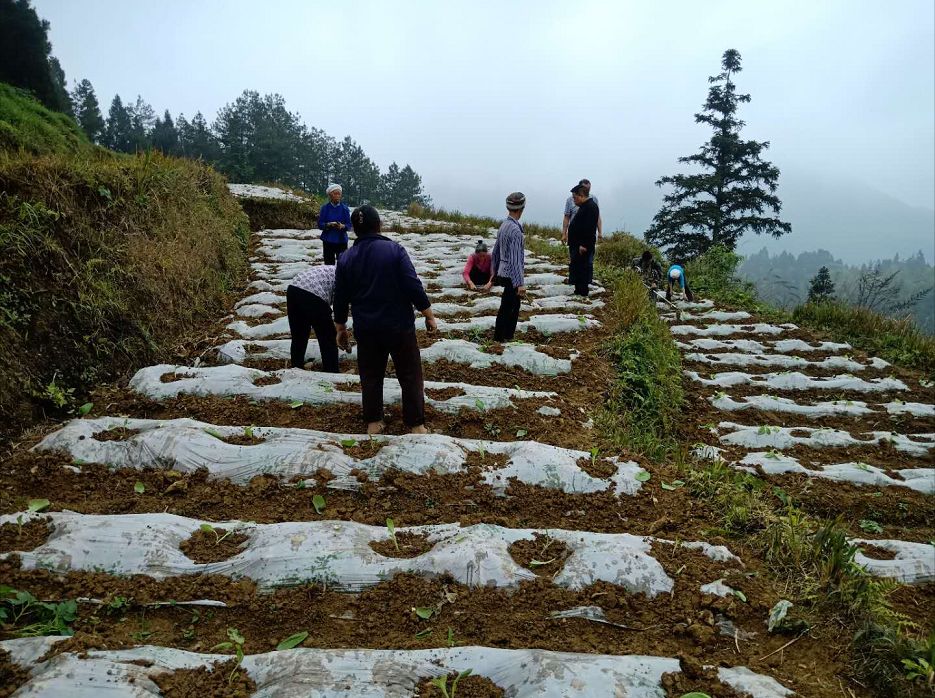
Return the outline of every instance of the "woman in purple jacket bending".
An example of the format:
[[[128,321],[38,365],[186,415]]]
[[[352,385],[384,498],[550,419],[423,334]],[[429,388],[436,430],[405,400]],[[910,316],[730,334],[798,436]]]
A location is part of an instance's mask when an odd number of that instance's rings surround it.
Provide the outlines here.
[[[355,244],[339,258],[336,268],[334,298],[334,317],[338,345],[348,351],[349,339],[347,327],[348,305],[352,310],[362,397],[363,416],[369,434],[379,434],[386,428],[383,419],[383,383],[389,356],[393,359],[396,375],[401,387],[403,421],[413,434],[426,433],[424,410],[424,386],[420,352],[415,331],[414,306],[424,317],[427,332],[435,332],[437,326],[428,298],[405,249],[397,243],[381,235],[381,224],[378,212],[373,207],[365,205],[354,210],[351,221],[357,236]]]

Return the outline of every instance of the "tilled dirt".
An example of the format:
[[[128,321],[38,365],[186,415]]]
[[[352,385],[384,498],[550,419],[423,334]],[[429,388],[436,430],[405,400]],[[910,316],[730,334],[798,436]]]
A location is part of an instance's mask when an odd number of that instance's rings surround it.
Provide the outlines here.
[[[241,546],[249,539],[245,534],[218,527],[214,527],[209,530],[197,530],[186,540],[181,543],[179,547],[184,554],[194,562],[201,564],[226,560],[241,552]]]
[[[0,553],[19,551],[25,552],[33,550],[45,543],[52,530],[47,519],[36,519],[22,524],[14,523],[6,523],[0,526]]]
[[[131,429],[124,427],[112,427],[112,428],[94,433],[91,438],[103,442],[114,441],[124,441],[140,432],[136,429]]]
[[[716,666],[705,668],[700,662],[690,657],[680,657],[680,672],[662,675],[662,686],[665,691],[666,698],[681,698],[687,694],[701,693],[713,698],[746,698],[749,694],[738,692],[718,679]]]
[[[14,694],[29,678],[29,671],[12,662],[9,654],[6,650],[0,649],[0,698],[8,698]]]
[[[248,698],[256,689],[256,684],[245,671],[239,669],[238,662],[234,659],[216,664],[212,668],[200,667],[192,669],[178,669],[172,672],[158,674],[153,679],[165,698]]]
[[[379,554],[387,557],[408,559],[416,557],[429,551],[434,546],[425,535],[407,532],[395,533],[395,539],[389,536],[384,540],[370,542],[369,547]]]
[[[454,644],[608,654],[640,654],[693,657],[700,663],[743,665],[769,674],[803,695],[824,697],[838,694],[818,688],[827,677],[846,668],[829,635],[820,628],[785,650],[782,663],[759,660],[788,640],[765,633],[765,616],[782,593],[782,582],[768,580],[761,570],[712,561],[699,553],[671,545],[654,545],[654,552],[675,584],[673,591],[651,599],[611,584],[597,583],[578,591],[563,590],[543,578],[521,583],[515,590],[463,586],[448,578],[429,579],[404,573],[354,596],[307,585],[260,595],[251,583],[197,574],[160,582],[144,577],[121,578],[94,572],[56,575],[47,571],[20,571],[12,561],[0,562],[0,572],[12,588],[28,590],[40,599],[87,596],[107,601],[121,595],[131,602],[115,612],[107,606],[80,604],[73,637],[53,647],[52,653],[100,648],[115,649],[137,645],[140,631],[147,632],[147,643],[204,652],[228,639],[227,629],[235,626],[244,637],[246,654],[266,652],[294,633],[309,631],[304,647],[411,649],[449,646],[449,627]],[[550,614],[581,606],[599,606],[613,626],[573,618],[555,619]],[[699,586],[720,578],[745,594],[747,601],[700,594]],[[225,601],[227,608],[185,607],[182,602],[197,599]],[[720,630],[728,620],[742,632],[742,640]],[[434,609],[431,617],[424,621],[413,612],[414,606]],[[176,605],[144,608],[140,604],[175,599]]]
[[[504,698],[505,694],[504,690],[487,678],[476,675],[470,675],[458,680],[458,673],[452,672],[446,676],[446,690],[444,691],[430,679],[425,679],[416,686],[416,698],[444,698],[455,695],[461,698]]]
[[[547,535],[536,533],[532,539],[517,540],[508,547],[508,552],[516,563],[542,577],[553,578],[562,571],[566,559],[572,552],[564,542],[554,539]]]

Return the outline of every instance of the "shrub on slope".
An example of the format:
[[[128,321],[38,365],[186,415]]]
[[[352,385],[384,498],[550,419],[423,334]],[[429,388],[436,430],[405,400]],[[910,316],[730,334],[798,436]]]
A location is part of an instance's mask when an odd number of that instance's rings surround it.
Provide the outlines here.
[[[102,149],[88,149],[80,155],[61,153],[35,156],[22,152],[0,152],[0,325],[0,415],[9,426],[11,418],[26,419],[37,406],[68,407],[70,389],[80,392],[107,377],[165,356],[197,323],[220,315],[227,306],[230,291],[245,279],[248,223],[220,175],[201,163],[149,153],[138,156],[116,155]]]
[[[94,147],[72,117],[65,114],[51,111],[40,104],[23,91],[4,83],[0,83],[0,150],[23,151],[35,154],[58,152],[80,152]]]

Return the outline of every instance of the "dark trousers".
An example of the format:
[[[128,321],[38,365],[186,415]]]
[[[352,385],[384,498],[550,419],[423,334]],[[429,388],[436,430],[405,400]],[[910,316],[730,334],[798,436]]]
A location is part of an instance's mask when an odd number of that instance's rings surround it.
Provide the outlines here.
[[[575,294],[588,297],[589,282],[593,272],[593,258],[592,253],[588,251],[582,254],[577,245],[570,248],[570,276],[575,287]]]
[[[322,357],[323,371],[335,373],[339,372],[338,353],[335,328],[332,318],[332,309],[323,299],[303,289],[290,285],[287,289],[287,313],[291,336],[291,365],[296,368],[302,368],[305,363],[305,355],[309,340],[310,330],[314,329]]]
[[[500,342],[511,341],[514,336],[520,308],[520,298],[510,278],[497,276],[495,280],[495,284],[504,286],[495,326],[494,340]]]
[[[472,268],[469,273],[469,278],[474,284],[479,286],[486,285],[490,279],[490,272],[484,272],[476,268]]]
[[[402,411],[404,424],[409,427],[424,425],[424,385],[421,358],[414,328],[403,332],[356,332],[358,366],[362,397],[363,419],[367,424],[383,420],[383,383],[386,371],[388,358],[392,357],[396,375],[402,390]]]
[[[335,243],[323,241],[323,251],[324,263],[327,265],[335,265],[337,260],[343,252],[347,250],[348,244],[347,242]]]

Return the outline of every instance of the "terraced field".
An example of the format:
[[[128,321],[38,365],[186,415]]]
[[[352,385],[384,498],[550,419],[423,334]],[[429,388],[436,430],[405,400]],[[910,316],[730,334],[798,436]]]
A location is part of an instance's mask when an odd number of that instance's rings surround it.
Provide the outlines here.
[[[676,464],[656,464],[610,446],[594,424],[616,374],[601,348],[611,334],[604,289],[597,287],[586,302],[572,297],[561,264],[530,254],[518,342],[500,346],[489,339],[499,298],[462,289],[459,271],[476,237],[405,231],[426,221],[389,213],[383,227],[409,251],[440,319],[438,335],[419,332],[425,371],[429,436],[402,435],[397,382],[386,380],[388,434],[371,439],[361,434],[355,353],[342,354],[342,374],[317,373],[317,345],[309,345],[310,371],[289,369],[284,289],[298,270],[321,259],[318,231],[266,230],[255,235],[252,281],[212,341],[194,350],[188,363],[142,367],[127,385],[100,389],[93,412],[19,446],[1,477],[3,583],[39,602],[60,605],[42,621],[73,629],[75,635],[4,639],[3,684],[23,695],[443,696],[460,675],[457,696],[678,696],[700,690],[712,696],[869,695],[848,676],[847,642],[829,625],[791,636],[766,627],[788,590],[745,546],[719,536],[717,507],[690,492]],[[774,484],[820,517],[841,516],[862,549],[858,559],[871,573],[914,585],[900,609],[922,624],[933,607],[935,471],[930,467],[935,428],[930,386],[923,378],[786,325],[774,325],[704,302],[682,305],[670,328],[683,352],[689,401],[684,430],[700,461],[716,458]]]

